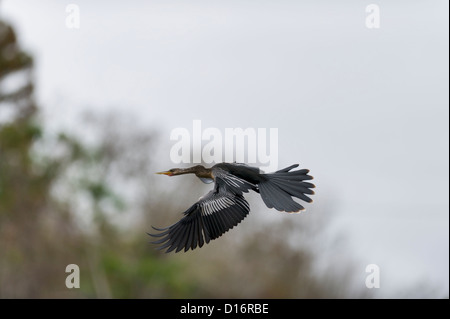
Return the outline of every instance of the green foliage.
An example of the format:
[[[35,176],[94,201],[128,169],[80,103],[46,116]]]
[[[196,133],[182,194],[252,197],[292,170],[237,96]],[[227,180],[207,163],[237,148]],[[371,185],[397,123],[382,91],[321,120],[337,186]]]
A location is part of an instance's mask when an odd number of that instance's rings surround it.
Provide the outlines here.
[[[18,70],[22,70],[28,68],[32,66],[32,58],[27,54],[19,49],[15,33],[11,27],[4,23],[5,22],[0,21],[0,79],[5,77],[7,75]]]

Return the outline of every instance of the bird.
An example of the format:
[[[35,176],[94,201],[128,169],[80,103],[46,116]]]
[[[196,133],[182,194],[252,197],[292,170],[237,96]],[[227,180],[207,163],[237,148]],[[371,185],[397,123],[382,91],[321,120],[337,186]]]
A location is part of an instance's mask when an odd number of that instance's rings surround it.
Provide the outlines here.
[[[159,246],[161,250],[166,249],[166,253],[192,250],[199,248],[213,240],[218,238],[226,232],[239,224],[250,212],[250,207],[243,195],[251,190],[259,194],[267,207],[290,213],[306,210],[301,204],[293,200],[294,197],[311,204],[313,200],[307,195],[314,195],[315,185],[305,180],[313,180],[308,169],[293,170],[300,165],[296,164],[274,172],[266,174],[258,168],[241,163],[223,163],[216,164],[210,168],[199,165],[187,168],[174,168],[167,171],[155,173],[170,176],[176,176],[186,174],[194,174],[205,183],[214,183],[213,189],[203,196],[183,213],[184,217],[170,226],[163,228],[151,227],[159,233],[147,233],[157,240],[150,242]]]

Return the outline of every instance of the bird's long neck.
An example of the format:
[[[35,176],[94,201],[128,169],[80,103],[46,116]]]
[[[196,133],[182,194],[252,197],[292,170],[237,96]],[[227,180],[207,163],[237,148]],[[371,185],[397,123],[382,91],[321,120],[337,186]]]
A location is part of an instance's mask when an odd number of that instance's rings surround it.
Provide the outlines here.
[[[195,174],[197,177],[202,178],[213,178],[211,169],[208,169],[200,165],[198,165],[196,166],[180,170],[177,174],[177,175],[186,174]]]

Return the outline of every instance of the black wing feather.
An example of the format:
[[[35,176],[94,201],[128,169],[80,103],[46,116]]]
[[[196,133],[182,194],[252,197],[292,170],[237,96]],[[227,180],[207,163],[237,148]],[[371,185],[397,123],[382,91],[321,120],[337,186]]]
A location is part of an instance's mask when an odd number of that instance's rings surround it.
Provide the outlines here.
[[[158,248],[163,249],[167,248],[166,252],[170,252],[174,250],[178,252],[184,249],[184,252],[197,247],[202,247],[204,243],[217,238],[241,222],[248,214],[250,209],[246,200],[240,195],[227,192],[224,188],[217,188],[210,192],[187,210],[184,217],[176,223],[166,228],[159,228],[153,227],[158,233],[148,235],[159,238],[153,244],[163,244]]]

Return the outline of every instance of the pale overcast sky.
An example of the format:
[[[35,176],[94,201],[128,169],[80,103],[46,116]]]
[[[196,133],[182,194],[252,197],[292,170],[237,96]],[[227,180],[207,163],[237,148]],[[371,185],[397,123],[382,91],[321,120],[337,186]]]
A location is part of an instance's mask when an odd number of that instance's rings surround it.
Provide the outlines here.
[[[78,126],[77,117],[85,109],[103,110],[114,109],[133,114],[142,124],[158,128],[170,147],[170,132],[180,126],[192,131],[193,120],[201,119],[203,128],[278,128],[278,150],[279,168],[299,162],[313,172],[317,186],[316,202],[333,200],[337,213],[336,224],[348,235],[363,272],[366,264],[380,264],[385,290],[383,296],[390,296],[419,282],[428,282],[437,289],[435,296],[449,296],[449,192],[448,25],[448,1],[204,1],[57,1],[3,0],[0,5],[0,15],[15,26],[21,43],[36,58],[37,97],[44,110],[45,119],[60,127]],[[366,28],[366,5],[376,3],[380,9],[380,29]],[[70,2],[78,5],[80,12],[80,29],[68,29],[66,7]],[[171,166],[168,148],[160,160]]]

